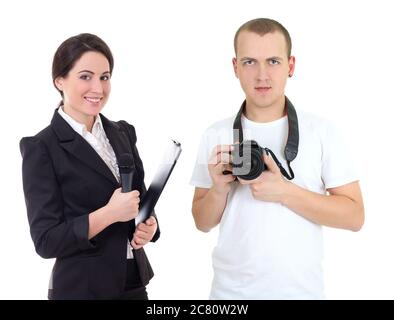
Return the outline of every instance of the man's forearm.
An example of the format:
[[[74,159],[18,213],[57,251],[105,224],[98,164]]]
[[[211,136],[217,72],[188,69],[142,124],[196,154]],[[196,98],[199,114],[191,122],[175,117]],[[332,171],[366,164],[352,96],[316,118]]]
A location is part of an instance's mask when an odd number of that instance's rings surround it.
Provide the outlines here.
[[[358,231],[362,227],[364,219],[364,211],[362,201],[361,202],[343,195],[324,195],[309,191],[300,187],[295,184],[288,182],[286,185],[285,192],[281,199],[281,203],[293,211],[314,223],[331,227],[347,229],[354,231]]]
[[[227,202],[227,197],[228,193],[219,192],[212,187],[201,199],[198,199],[193,202],[192,212],[197,228],[202,231],[207,232],[214,227],[219,224]]]

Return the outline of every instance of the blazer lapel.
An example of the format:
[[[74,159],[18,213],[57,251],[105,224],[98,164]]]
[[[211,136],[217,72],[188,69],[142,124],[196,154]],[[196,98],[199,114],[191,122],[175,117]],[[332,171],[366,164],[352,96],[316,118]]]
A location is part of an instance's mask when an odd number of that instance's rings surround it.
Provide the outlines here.
[[[112,182],[115,186],[119,186],[118,182],[106,164],[88,142],[83,139],[80,135],[71,128],[68,124],[58,113],[57,108],[50,124],[57,135],[59,139],[61,147],[63,148],[96,172],[102,175]]]
[[[118,160],[121,154],[126,153],[132,154],[130,142],[128,138],[127,132],[125,132],[121,126],[117,123],[109,120],[101,114],[101,120],[108,139],[110,143],[114,150],[117,160]]]

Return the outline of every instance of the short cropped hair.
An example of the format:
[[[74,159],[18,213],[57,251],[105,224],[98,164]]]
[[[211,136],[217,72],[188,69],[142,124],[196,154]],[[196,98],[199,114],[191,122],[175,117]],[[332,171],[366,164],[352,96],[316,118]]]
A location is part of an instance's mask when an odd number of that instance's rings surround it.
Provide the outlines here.
[[[234,38],[234,48],[236,56],[237,54],[237,43],[239,34],[243,31],[247,31],[255,33],[262,36],[268,33],[272,33],[277,31],[283,34],[285,38],[287,47],[287,53],[289,58],[291,55],[292,44],[290,35],[286,28],[278,22],[274,20],[266,18],[258,18],[249,21],[243,24],[237,31]]]

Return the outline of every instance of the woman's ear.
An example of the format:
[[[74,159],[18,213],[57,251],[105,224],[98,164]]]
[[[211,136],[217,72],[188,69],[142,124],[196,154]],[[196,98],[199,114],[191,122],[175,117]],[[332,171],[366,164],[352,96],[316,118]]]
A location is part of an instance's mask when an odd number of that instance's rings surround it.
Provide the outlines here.
[[[56,87],[59,91],[63,91],[63,79],[64,81],[63,77],[57,77],[54,81],[54,83]]]

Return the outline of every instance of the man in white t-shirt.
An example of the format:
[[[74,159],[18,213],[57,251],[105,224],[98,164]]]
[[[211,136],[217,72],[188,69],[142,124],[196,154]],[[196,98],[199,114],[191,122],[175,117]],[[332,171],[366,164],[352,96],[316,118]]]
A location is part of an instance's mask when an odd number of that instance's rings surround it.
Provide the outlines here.
[[[244,180],[224,172],[232,170],[233,132],[234,117],[215,123],[203,134],[191,183],[196,187],[193,202],[192,212],[198,229],[205,232],[220,224],[220,230],[218,242],[213,252],[214,277],[210,295],[210,299],[323,299],[324,295],[322,265],[323,247],[321,226],[326,226],[359,231],[364,221],[364,210],[360,187],[345,145],[337,131],[329,122],[299,110],[296,105],[299,133],[298,156],[290,163],[295,175],[293,181],[285,178],[271,155],[264,153],[263,159],[267,169],[256,179]],[[249,21],[240,27],[235,36],[234,43],[236,56],[233,60],[234,71],[246,96],[245,107],[241,118],[244,140],[253,139],[262,147],[269,147],[282,165],[286,163],[284,151],[289,133],[288,116],[284,91],[287,79],[294,74],[295,58],[291,54],[291,39],[286,29],[277,21],[262,18]]]

